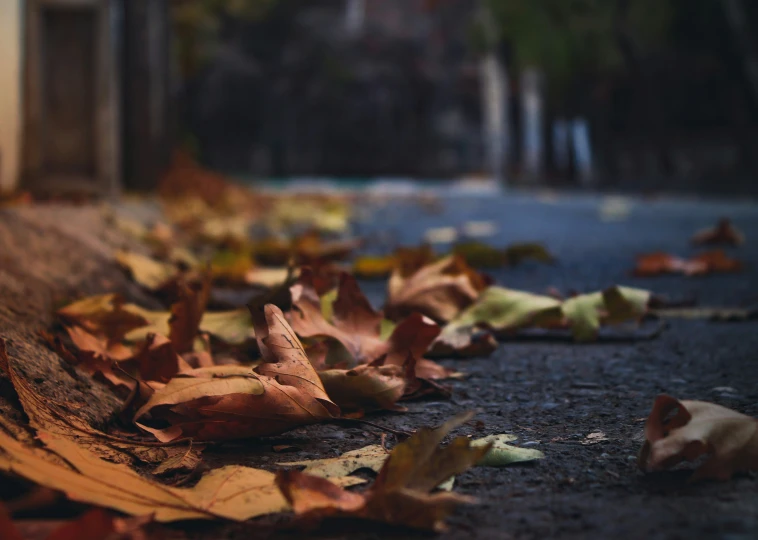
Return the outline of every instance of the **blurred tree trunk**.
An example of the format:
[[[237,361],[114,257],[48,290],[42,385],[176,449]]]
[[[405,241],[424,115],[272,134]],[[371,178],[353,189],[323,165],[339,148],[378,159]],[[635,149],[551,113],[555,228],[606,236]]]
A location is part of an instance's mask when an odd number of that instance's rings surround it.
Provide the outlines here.
[[[658,171],[669,177],[673,172],[673,165],[670,147],[670,141],[664,106],[659,92],[656,87],[655,74],[643,60],[628,20],[629,16],[630,0],[617,0],[614,21],[614,31],[618,48],[629,73],[634,80],[633,86],[637,88],[637,92],[641,102],[643,127],[649,135],[649,151],[655,155]]]
[[[163,0],[130,0],[124,3],[124,70],[123,74],[124,140],[123,156],[125,172],[124,186],[131,189],[143,190],[155,188],[161,174],[168,163],[170,148],[170,129],[171,125],[169,108],[170,80],[170,29],[167,3]]]
[[[492,13],[486,0],[482,0],[480,8],[480,17],[486,40],[488,46],[487,51],[480,61],[480,77],[482,82],[483,120],[483,133],[486,159],[488,168],[494,180],[502,185],[507,183],[504,173],[507,169],[507,163],[509,143],[508,139],[509,117],[509,88],[508,75],[504,60],[497,53],[498,36]]]
[[[721,0],[721,4],[725,14],[726,19],[733,34],[744,64],[745,74],[749,84],[752,99],[754,105],[758,106],[758,53],[752,33],[748,21],[748,17],[743,0]]]

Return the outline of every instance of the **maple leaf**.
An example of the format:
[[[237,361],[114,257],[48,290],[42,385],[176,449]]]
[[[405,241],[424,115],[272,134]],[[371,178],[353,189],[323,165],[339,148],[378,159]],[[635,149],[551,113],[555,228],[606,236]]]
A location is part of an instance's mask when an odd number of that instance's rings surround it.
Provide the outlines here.
[[[737,246],[743,244],[745,239],[743,233],[734,226],[728,218],[721,218],[714,227],[703,229],[695,233],[690,241],[697,245],[713,245],[717,244]]]
[[[640,277],[651,276],[668,273],[679,273],[689,276],[701,275],[719,272],[734,272],[742,270],[742,262],[729,258],[721,249],[702,253],[689,259],[685,259],[662,252],[657,252],[638,256],[633,274]]]
[[[267,304],[262,312],[253,317],[258,342],[264,362],[255,368],[234,365],[195,369],[180,373],[152,395],[147,403],[138,410],[134,419],[141,428],[152,433],[161,441],[170,441],[182,437],[190,437],[197,441],[210,441],[277,434],[297,426],[319,422],[340,415],[339,409],[329,398],[318,376],[308,360],[301,344],[277,307]],[[167,428],[152,427],[144,423],[148,415],[155,421],[167,423]]]
[[[415,312],[425,315],[438,322],[448,321],[454,317],[463,309],[472,304],[486,287],[485,280],[474,270],[469,267],[462,258],[454,255],[442,259],[411,272],[397,267],[388,281],[388,299],[384,310],[390,319],[398,320]]]
[[[438,447],[445,436],[453,429],[473,416],[469,414],[454,418],[435,430],[421,430],[410,438],[393,449],[370,489],[362,494],[345,491],[326,479],[296,471],[282,471],[277,474],[277,484],[296,514],[308,518],[318,518],[332,516],[360,518],[423,529],[440,531],[445,529],[444,519],[458,504],[474,502],[472,498],[448,492],[430,493],[442,482],[476,464],[490,449],[490,444],[474,448],[466,437],[459,437],[443,449]]]
[[[382,338],[383,314],[374,309],[361,291],[354,277],[342,272],[336,298],[331,305],[331,323],[323,315],[323,298],[319,298],[312,284],[312,273],[304,267],[298,282],[291,287],[293,308],[290,318],[292,326],[301,338],[326,337],[336,340],[344,346],[353,362],[352,366],[371,363],[385,356],[384,365],[404,366],[410,351],[415,363],[415,373],[418,378],[437,379],[449,377],[451,372],[431,361],[422,357],[441,329],[434,322],[418,313],[414,313],[395,326],[386,340]]]
[[[691,462],[706,454],[710,457],[696,469],[692,480],[713,478],[723,480],[729,479],[735,472],[758,470],[758,420],[716,404],[699,401],[680,401],[668,395],[658,395],[645,425],[645,442],[640,452],[638,463],[642,470],[650,471],[666,469],[685,461]]]
[[[638,320],[646,313],[650,293],[643,290],[617,286],[598,292],[579,295],[562,301],[550,296],[545,296],[498,287],[491,287],[484,291],[477,301],[444,327],[438,339],[443,346],[455,349],[468,347],[478,328],[485,328],[502,333],[511,334],[523,328],[570,328],[576,340],[585,341],[595,339],[601,324],[617,324],[630,320]]]

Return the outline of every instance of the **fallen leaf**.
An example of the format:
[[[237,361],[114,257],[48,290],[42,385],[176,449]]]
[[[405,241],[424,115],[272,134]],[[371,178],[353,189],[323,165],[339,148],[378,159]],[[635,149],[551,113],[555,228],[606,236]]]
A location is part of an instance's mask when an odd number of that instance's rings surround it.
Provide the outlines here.
[[[453,373],[423,356],[440,331],[439,326],[429,319],[416,312],[395,325],[383,328],[384,319],[382,313],[374,310],[361,291],[355,279],[348,274],[342,272],[336,298],[330,308],[324,305],[314,289],[308,269],[303,269],[299,282],[292,287],[293,309],[290,315],[290,320],[295,331],[304,338],[325,337],[333,339],[343,345],[348,355],[349,365],[340,367],[349,369],[364,364],[370,364],[383,357],[385,366],[405,366],[410,352],[415,366],[415,376],[421,379],[444,379]],[[331,314],[332,323],[324,317],[324,311]],[[382,339],[391,328],[391,332],[386,340]]]
[[[552,264],[556,261],[554,257],[541,243],[521,243],[508,246],[504,251],[504,258],[508,265],[515,266],[527,260],[532,260],[548,264]]]
[[[118,251],[115,256],[116,261],[119,265],[130,273],[135,282],[147,289],[152,291],[156,291],[166,286],[166,284],[175,279],[178,273],[178,269],[172,264],[160,262],[146,256],[134,252],[122,251]]]
[[[714,250],[699,254],[693,257],[692,261],[698,264],[704,265],[708,273],[720,273],[737,272],[742,270],[743,266],[741,261],[729,257],[721,250]]]
[[[581,444],[586,446],[608,442],[609,440],[607,436],[602,431],[593,432],[588,434],[581,442]]]
[[[490,449],[489,445],[474,449],[467,438],[461,436],[442,449],[438,447],[443,438],[453,429],[471,418],[469,414],[457,417],[435,430],[422,430],[394,448],[370,489],[364,493],[352,493],[336,487],[329,480],[297,471],[280,471],[277,475],[277,484],[297,515],[307,518],[319,518],[333,516],[368,519],[416,528],[440,531],[445,529],[444,519],[458,504],[474,502],[472,498],[448,492],[429,493],[451,477],[464,471],[479,461]]]
[[[596,338],[598,330],[602,324],[617,324],[631,320],[639,320],[646,312],[650,295],[648,291],[626,287],[616,286],[601,292],[579,295],[563,301],[550,297],[498,287],[488,287],[477,301],[444,327],[437,341],[454,349],[459,349],[470,345],[472,335],[481,327],[502,333],[511,334],[523,328],[556,328],[569,327],[577,341],[588,341]]]
[[[148,334],[147,338],[138,352],[133,356],[140,378],[144,381],[154,381],[166,383],[179,372],[191,369],[187,362],[178,354],[170,340],[163,336],[155,334]]]
[[[475,268],[493,269],[500,268],[505,265],[504,253],[500,250],[482,242],[476,241],[466,241],[457,243],[453,248],[453,253],[465,260],[467,264]]]
[[[684,307],[680,308],[662,308],[651,310],[651,315],[662,318],[685,319],[702,319],[720,321],[741,321],[752,320],[758,317],[758,311],[754,308],[747,309],[743,308],[715,307]]]
[[[356,239],[334,240],[325,240],[322,235],[315,231],[311,231],[297,237],[291,242],[272,238],[258,242],[254,248],[254,254],[257,261],[268,266],[279,266],[286,265],[291,257],[295,258],[296,263],[303,266],[344,260],[357,248],[361,246],[361,241]]]
[[[399,320],[415,312],[425,315],[436,321],[448,321],[474,302],[486,287],[484,279],[474,270],[467,265],[463,259],[457,256],[450,256],[427,265],[416,271],[406,273],[404,268],[400,267],[394,271],[388,283],[388,300],[384,311],[390,319]]]
[[[122,297],[116,294],[108,294],[81,299],[58,310],[57,314],[68,323],[80,326],[92,334],[106,336],[113,341],[119,341],[132,330],[146,325],[147,321],[142,313],[129,310]]]
[[[410,366],[410,374],[402,366],[392,365],[378,365],[373,364],[359,366],[352,369],[332,369],[317,372],[328,395],[344,411],[367,411],[379,409],[402,411],[406,409],[397,405],[397,401],[403,397],[408,387],[409,381],[415,379],[415,366]]]
[[[255,338],[251,317],[247,309],[242,308],[228,311],[216,312],[205,312],[202,316],[199,327],[200,332],[209,334],[218,339],[230,345],[240,345]],[[141,326],[131,331],[125,335],[125,340],[129,342],[137,342],[144,341],[149,333],[163,335],[168,335],[170,331],[169,320],[172,315],[168,312],[158,312],[146,310],[133,304],[127,304],[123,308],[139,315],[144,322]]]
[[[137,411],[134,419],[138,426],[165,442],[184,437],[199,441],[224,440],[277,434],[297,426],[319,422],[340,415],[339,409],[329,398],[318,376],[308,360],[302,346],[279,309],[272,305],[266,305],[261,314],[262,320],[255,323],[258,342],[264,362],[256,367],[228,365],[190,370],[179,374],[152,395],[149,401]],[[170,427],[153,427],[145,423],[149,417],[153,421]]]
[[[638,463],[641,470],[650,471],[668,469],[684,461],[692,462],[705,455],[710,457],[694,471],[693,480],[708,479],[728,480],[735,472],[758,470],[758,420],[716,404],[699,401],[680,401],[668,395],[659,395],[655,400],[652,411],[645,424],[645,442],[640,452]]]
[[[353,263],[352,270],[353,275],[360,279],[382,279],[388,277],[391,273],[396,263],[396,259],[394,255],[386,255],[384,256],[363,256],[356,258]]]
[[[737,246],[743,244],[745,239],[743,233],[732,224],[730,220],[722,217],[714,227],[703,229],[695,233],[690,241],[697,245],[728,245]]]
[[[188,519],[226,519],[242,521],[258,516],[287,510],[288,504],[276,488],[275,475],[267,471],[241,466],[225,466],[207,473],[193,488],[173,488],[145,478],[124,465],[105,461],[71,441],[44,431],[38,431],[38,438],[45,444],[45,449],[27,446],[0,430],[0,470],[14,473],[40,485],[61,491],[72,500],[113,509],[136,516],[152,515],[155,521],[166,522]],[[349,477],[335,480],[343,485],[352,485],[363,482],[359,478]]]
[[[518,439],[516,436],[508,434],[501,434],[497,435],[492,435],[472,441],[470,446],[477,447],[491,445],[490,450],[476,464],[482,466],[500,467],[509,465],[513,463],[528,462],[544,458],[544,454],[540,451],[535,449],[516,447],[505,443]]]
[[[122,386],[129,388],[134,387],[134,382],[127,377],[120,376],[114,372],[114,367],[117,361],[129,359],[132,355],[131,349],[118,342],[109,343],[107,339],[94,336],[79,326],[65,327],[68,334],[77,349],[75,353],[68,351],[62,343],[54,338],[50,341],[54,349],[62,357],[86,373],[92,376],[100,376],[115,387]]]
[[[168,337],[175,351],[180,354],[193,351],[195,340],[199,333],[201,322],[210,296],[211,278],[210,273],[206,273],[201,283],[179,283],[179,300],[171,306],[171,316],[168,322],[169,328]]]
[[[148,540],[143,527],[151,521],[150,516],[126,519],[115,516],[99,508],[88,511],[76,519],[59,521],[23,520],[14,523],[0,504],[0,537],[4,540],[22,540],[33,537],[48,540],[78,540],[82,539],[101,540]]]
[[[77,445],[98,456],[117,463],[132,463],[135,459],[147,463],[158,463],[162,462],[178,451],[187,450],[178,445],[170,449],[144,445],[143,441],[124,439],[107,434],[93,427],[67,410],[64,404],[51,397],[40,395],[24,376],[18,373],[16,365],[20,361],[7,351],[5,341],[0,338],[0,371],[6,374],[16,392],[24,412],[29,420],[29,425],[36,430],[74,441]],[[195,445],[193,453],[197,455],[202,448]],[[22,442],[28,442],[18,434],[13,434]],[[7,431],[13,432],[11,425]]]
[[[690,259],[685,259],[662,252],[658,252],[639,256],[633,274],[640,277],[653,276],[668,273],[679,273],[689,276],[703,275],[708,273],[729,272],[735,272],[742,269],[742,262],[729,258],[721,249],[700,254]]]
[[[297,334],[304,338],[327,337],[335,339],[344,345],[357,364],[370,363],[386,353],[387,345],[380,337],[380,326],[383,316],[372,307],[360,290],[355,279],[347,273],[341,273],[337,295],[331,307],[331,322],[327,321],[322,312],[322,304],[313,284],[313,275],[309,268],[304,268],[297,283],[291,287],[293,311],[290,316],[290,321]]]
[[[343,453],[339,457],[313,460],[277,463],[277,465],[287,467],[306,467],[301,471],[307,474],[324,478],[338,478],[345,477],[360,469],[370,469],[378,473],[390,454],[382,445],[370,445],[359,449]]]

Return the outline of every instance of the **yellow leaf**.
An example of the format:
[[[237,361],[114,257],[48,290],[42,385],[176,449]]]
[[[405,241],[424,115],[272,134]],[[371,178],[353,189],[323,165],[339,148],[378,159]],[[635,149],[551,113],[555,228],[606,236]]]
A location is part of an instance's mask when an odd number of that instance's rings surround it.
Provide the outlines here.
[[[116,260],[118,264],[129,272],[134,280],[140,285],[149,290],[156,291],[165,285],[178,275],[178,269],[172,264],[160,262],[143,255],[134,252],[122,251],[116,252]]]
[[[380,445],[370,445],[362,448],[344,453],[338,457],[332,458],[291,462],[279,462],[279,466],[293,467],[304,466],[303,472],[308,474],[325,478],[337,478],[347,476],[360,469],[365,468],[378,472],[389,456],[389,452]]]

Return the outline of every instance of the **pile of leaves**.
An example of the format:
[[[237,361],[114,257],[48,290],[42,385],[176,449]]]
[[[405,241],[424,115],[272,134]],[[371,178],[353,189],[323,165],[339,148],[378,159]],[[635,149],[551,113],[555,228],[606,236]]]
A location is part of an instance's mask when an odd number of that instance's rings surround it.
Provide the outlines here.
[[[70,531],[93,530],[135,538],[160,522],[190,519],[243,520],[291,509],[302,521],[344,516],[440,531],[451,509],[472,499],[449,491],[455,476],[471,466],[498,466],[543,458],[539,451],[509,446],[510,434],[493,434],[475,442],[462,436],[441,447],[447,434],[470,419],[470,415],[455,418],[437,429],[397,435],[399,443],[390,451],[376,444],[331,459],[279,464],[280,468],[302,466],[307,470],[265,470],[231,464],[204,473],[203,454],[211,443],[270,436],[312,424],[357,421],[371,411],[405,412],[405,402],[430,396],[449,397],[449,381],[465,374],[437,363],[432,357],[487,356],[503,341],[536,331],[585,342],[598,339],[604,326],[637,325],[648,314],[653,296],[646,290],[614,285],[604,290],[565,297],[514,290],[498,285],[476,268],[515,264],[528,257],[553,264],[554,258],[536,243],[499,250],[474,242],[457,244],[448,255],[437,256],[428,246],[399,248],[385,258],[354,257],[365,242],[348,234],[350,201],[338,196],[299,200],[296,211],[288,197],[255,195],[179,156],[161,191],[165,220],[146,224],[110,214],[111,223],[134,237],[133,250],[114,253],[114,260],[154,301],[144,306],[112,293],[74,299],[56,311],[56,325],[41,332],[50,347],[67,363],[105,385],[122,404],[112,425],[94,427],[70,413],[70,405],[39,394],[24,374],[22,350],[0,339],[0,371],[10,382],[29,423],[0,416],[0,469],[85,503],[136,517],[126,518],[98,509],[60,527]],[[713,462],[698,470],[701,476],[729,477],[733,471],[756,468],[755,421],[699,402],[673,402],[681,409],[672,427],[661,428],[662,408],[670,408],[672,398],[660,398],[650,416],[640,465],[654,470],[710,452]],[[384,309],[376,309],[362,291],[355,276],[388,276]],[[15,524],[0,510],[0,536],[17,538],[25,524]],[[346,490],[366,481],[351,474],[362,467],[379,473],[367,491]],[[189,488],[168,484],[178,477],[200,479]],[[735,428],[725,433],[721,418]],[[718,231],[700,241],[723,237]]]

